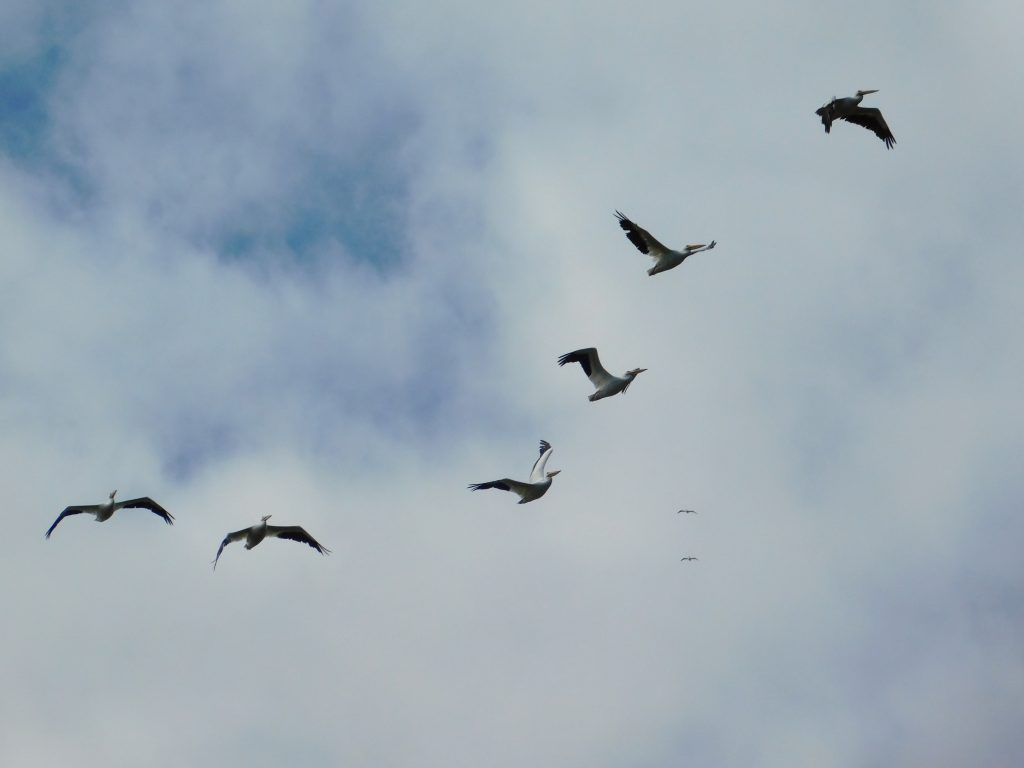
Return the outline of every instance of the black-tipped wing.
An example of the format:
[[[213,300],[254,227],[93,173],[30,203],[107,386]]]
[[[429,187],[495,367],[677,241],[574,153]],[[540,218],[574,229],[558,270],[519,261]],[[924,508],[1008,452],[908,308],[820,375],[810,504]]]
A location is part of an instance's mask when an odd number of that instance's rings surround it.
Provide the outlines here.
[[[250,528],[246,528],[241,530],[229,533],[225,537],[222,541],[218,549],[214,560],[212,564],[214,571],[223,550],[228,544],[244,539],[249,532]]]
[[[640,252],[656,258],[665,253],[669,250],[647,231],[637,225],[620,212],[616,210],[615,214],[619,221],[619,225],[625,232],[627,237]]]
[[[830,133],[832,123],[835,118],[835,100],[827,104],[816,110],[816,114],[820,117],[823,125],[825,127],[826,133]]]
[[[563,366],[570,363],[579,363],[588,377],[592,375],[593,369],[591,363],[591,359],[598,360],[596,348],[586,348],[567,353],[558,358],[558,365]]]
[[[168,525],[172,525],[174,518],[168,511],[149,497],[140,497],[134,499],[118,502],[116,506],[118,509],[125,508],[139,508],[148,510],[162,517]]]
[[[321,554],[329,554],[330,550],[324,547],[311,536],[305,529],[300,526],[273,526],[267,525],[267,536],[280,538],[294,541],[306,544],[316,550]]]
[[[511,489],[510,484],[514,482],[514,481],[507,479],[478,483],[469,484],[467,487],[474,491],[492,489],[498,489],[506,491],[510,491]]]
[[[47,531],[44,538],[49,538],[56,527],[65,517],[77,514],[86,513],[93,513],[98,509],[98,505],[80,505],[76,506],[69,506],[63,510]]]
[[[558,360],[558,365],[563,366],[568,363],[579,363],[587,376],[595,387],[600,388],[609,381],[612,377],[601,363],[596,348],[584,348],[561,356]]]
[[[471,484],[467,487],[474,491],[492,489],[498,489],[515,493],[522,497],[529,487],[529,484],[507,478],[499,480],[481,483]]]
[[[871,107],[858,107],[847,114],[842,114],[840,118],[868,129],[875,133],[886,145],[887,149],[891,149],[896,142],[879,109]]]

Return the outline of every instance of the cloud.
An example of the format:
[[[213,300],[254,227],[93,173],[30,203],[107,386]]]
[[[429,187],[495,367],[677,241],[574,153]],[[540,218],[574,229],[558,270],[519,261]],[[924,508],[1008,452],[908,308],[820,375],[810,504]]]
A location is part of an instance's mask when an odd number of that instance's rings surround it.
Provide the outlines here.
[[[794,5],[784,17],[758,6],[622,8],[288,5],[223,2],[168,10],[155,3],[69,16],[24,5],[9,11],[0,89],[26,97],[0,119],[2,452],[8,489],[7,634],[1,645],[9,691],[0,756],[5,763],[251,764],[552,765],[999,763],[1018,751],[1020,606],[1016,562],[1021,357],[1016,309],[1020,116],[1006,100],[1015,52],[1006,35],[1016,12],[993,5],[967,19],[929,20],[896,8]],[[893,152],[853,125],[824,136],[812,110],[830,96],[872,86],[899,142]],[[127,510],[101,526],[71,518],[45,543],[41,535],[65,504],[95,502],[115,487],[124,495],[151,494],[178,517],[174,528]],[[614,222],[617,207],[669,244],[717,239],[720,247],[654,279]],[[266,515],[303,525],[334,552],[327,558],[281,541],[227,550],[215,575],[208,565],[222,537]],[[520,507],[506,493],[468,493],[467,482],[527,475],[540,438],[552,441],[559,475],[544,500]],[[611,369],[650,368],[624,395],[590,404],[588,382],[556,356],[594,344]]]

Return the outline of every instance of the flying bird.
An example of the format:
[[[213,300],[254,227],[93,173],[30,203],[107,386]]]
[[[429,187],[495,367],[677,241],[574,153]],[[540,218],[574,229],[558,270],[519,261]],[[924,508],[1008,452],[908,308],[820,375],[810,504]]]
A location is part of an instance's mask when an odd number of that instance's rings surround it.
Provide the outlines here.
[[[116,489],[109,494],[108,501],[94,505],[79,505],[69,506],[64,509],[46,532],[45,538],[49,538],[56,527],[65,517],[85,513],[92,514],[97,522],[104,522],[110,519],[117,510],[124,508],[137,508],[146,509],[162,517],[168,525],[172,525],[174,517],[161,506],[149,497],[143,497],[122,501],[115,501]]]
[[[570,363],[579,363],[595,388],[595,392],[587,397],[591,402],[614,395],[625,391],[639,373],[648,370],[643,368],[638,368],[627,371],[622,378],[611,374],[602,366],[596,348],[591,347],[574,351],[563,355],[557,360],[560,367]]]
[[[861,107],[860,103],[865,95],[879,92],[875,90],[857,90],[855,97],[837,98],[824,105],[815,112],[821,119],[827,133],[830,133],[832,122],[838,118],[861,126],[870,130],[883,140],[887,149],[891,149],[896,142],[894,137],[879,109],[871,107]]]
[[[698,560],[698,558],[693,556],[687,556],[689,557],[685,557],[681,558],[681,561],[694,561]]]
[[[266,515],[261,518],[261,522],[247,528],[227,534],[219,546],[213,565],[214,570],[222,552],[228,544],[245,539],[244,548],[248,550],[252,549],[268,537],[286,539],[306,544],[318,551],[321,555],[330,554],[330,550],[324,547],[318,542],[301,526],[269,526],[266,521],[273,515]]]
[[[655,265],[648,270],[648,275],[652,276],[656,274],[673,268],[679,265],[689,256],[695,253],[713,249],[717,244],[713,239],[709,245],[699,244],[686,245],[683,251],[671,250],[664,246],[647,231],[637,225],[620,212],[616,210],[615,214],[619,221],[619,225],[625,232],[628,238],[641,253],[646,254],[655,260]]]
[[[552,484],[552,478],[561,472],[558,470],[545,472],[546,464],[553,451],[551,446],[546,440],[540,440],[540,453],[532,469],[529,483],[505,478],[490,482],[471,484],[467,487],[475,491],[487,489],[498,489],[513,492],[520,496],[520,505],[538,499],[544,495]]]
[[[676,513],[678,514],[682,513],[683,514],[696,514],[698,513],[694,510],[681,509]]]

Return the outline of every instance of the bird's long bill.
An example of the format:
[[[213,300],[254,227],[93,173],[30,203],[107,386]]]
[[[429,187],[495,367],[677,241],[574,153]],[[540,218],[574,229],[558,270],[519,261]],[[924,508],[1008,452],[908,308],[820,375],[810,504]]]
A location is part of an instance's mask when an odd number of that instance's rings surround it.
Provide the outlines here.
[[[878,89],[864,90],[863,89],[859,92],[864,95],[870,94],[878,92]]]
[[[686,247],[691,250],[699,248],[703,248],[705,244],[688,244]]]
[[[547,472],[548,477],[553,477],[561,472],[561,470],[555,470]]]

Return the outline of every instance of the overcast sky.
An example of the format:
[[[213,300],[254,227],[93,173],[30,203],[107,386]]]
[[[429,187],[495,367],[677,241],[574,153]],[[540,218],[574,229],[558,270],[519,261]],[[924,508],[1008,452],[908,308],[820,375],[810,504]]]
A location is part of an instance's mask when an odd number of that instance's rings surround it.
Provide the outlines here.
[[[1021,588],[1024,415],[1022,10],[1019,3],[707,3],[217,2],[78,3],[11,0],[0,6],[0,441],[6,498],[0,657],[0,764],[7,766],[382,766],[607,768],[679,766],[1009,766],[1024,753],[1024,599]],[[813,111],[828,99],[871,88],[898,142],[891,152],[869,131],[839,122],[827,136]],[[655,278],[614,221],[618,208],[669,245],[718,240],[719,247]],[[559,354],[595,345],[612,372],[648,367],[626,394],[592,404],[579,366],[557,367]],[[72,516],[46,541],[42,535],[65,505],[100,502],[115,487],[123,498],[150,494],[177,517],[173,528],[143,510],[124,510],[103,526]],[[272,513],[274,523],[303,525],[334,554],[274,540],[250,552],[235,544],[209,569],[221,537]],[[554,444],[552,490],[527,507],[501,491],[469,493],[467,483],[528,475],[541,438]]]

